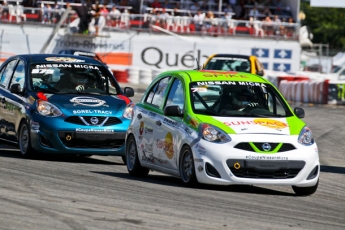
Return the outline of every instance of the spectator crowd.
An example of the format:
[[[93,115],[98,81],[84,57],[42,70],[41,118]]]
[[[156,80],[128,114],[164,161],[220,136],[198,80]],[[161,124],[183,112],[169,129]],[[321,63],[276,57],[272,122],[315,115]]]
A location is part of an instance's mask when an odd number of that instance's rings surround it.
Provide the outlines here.
[[[104,27],[126,29],[133,27],[145,29],[151,29],[152,25],[156,26],[179,33],[196,33],[217,34],[221,33],[230,34],[250,34],[256,36],[274,36],[295,37],[297,27],[289,5],[284,0],[223,0],[221,7],[218,0],[205,0],[201,1],[189,0],[179,0],[175,1],[163,0],[102,0],[98,1],[92,0],[80,0],[48,1],[26,0],[21,1],[11,0],[0,1],[0,20],[3,22],[19,22],[28,21],[33,18],[43,24],[53,24],[58,22],[66,9],[70,7],[75,14],[69,18],[70,22],[75,18],[79,18],[78,28],[75,32],[87,34],[90,33],[89,27],[91,23],[94,29],[92,33],[97,35]],[[34,11],[36,16],[32,15]],[[22,9],[20,13],[18,9]]]

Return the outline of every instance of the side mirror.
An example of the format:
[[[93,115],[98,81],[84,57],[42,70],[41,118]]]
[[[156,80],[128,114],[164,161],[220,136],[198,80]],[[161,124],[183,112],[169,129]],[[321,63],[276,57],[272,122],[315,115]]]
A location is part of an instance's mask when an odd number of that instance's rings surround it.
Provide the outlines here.
[[[14,83],[16,84],[12,84],[10,88],[10,92],[16,94],[22,94],[23,92],[23,90],[19,83]]]
[[[304,118],[305,117],[305,113],[303,109],[299,107],[295,107],[297,108],[294,108],[294,112],[298,118]]]
[[[257,71],[257,75],[262,76],[264,76],[264,71]]]
[[[183,113],[181,111],[180,107],[177,105],[169,105],[164,108],[164,115],[168,116],[172,116],[183,117]]]
[[[124,94],[128,97],[133,97],[134,95],[134,89],[130,87],[125,87],[124,90]]]

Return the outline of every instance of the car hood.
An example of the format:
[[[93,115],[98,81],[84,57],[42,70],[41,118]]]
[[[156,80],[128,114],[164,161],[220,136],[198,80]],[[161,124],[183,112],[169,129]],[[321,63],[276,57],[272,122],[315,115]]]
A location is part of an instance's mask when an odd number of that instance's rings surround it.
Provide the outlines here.
[[[226,132],[230,134],[267,134],[290,135],[298,135],[301,130],[305,124],[299,119],[295,117],[281,118],[269,118],[253,117],[249,118],[245,117],[221,117],[197,116],[200,122],[208,123],[220,128]]]
[[[63,113],[68,114],[72,113],[73,114],[80,115],[84,114],[91,115],[113,115],[119,112],[121,112],[130,101],[126,96],[120,95],[116,96],[114,95],[108,96],[110,95],[83,95],[67,94],[63,95],[56,94],[47,96],[47,100],[61,109]]]

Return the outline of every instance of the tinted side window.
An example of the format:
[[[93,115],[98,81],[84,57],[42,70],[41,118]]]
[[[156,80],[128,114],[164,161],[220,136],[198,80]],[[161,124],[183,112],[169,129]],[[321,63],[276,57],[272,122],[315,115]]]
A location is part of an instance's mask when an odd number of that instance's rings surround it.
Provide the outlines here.
[[[165,77],[167,78],[164,78],[158,82],[152,87],[146,100],[146,102],[153,105],[158,107],[162,104],[163,100],[167,87],[168,83],[169,83],[170,77]]]
[[[11,81],[10,87],[14,84],[19,83],[22,89],[24,88],[25,78],[25,71],[24,66],[25,66],[23,61],[19,61],[18,65],[17,66],[13,75],[13,77]]]
[[[172,86],[167,99],[166,106],[173,105],[178,105],[180,108],[182,112],[184,108],[184,94],[182,82],[178,79],[175,79]]]
[[[1,78],[0,81],[0,85],[6,88],[7,88],[10,80],[13,73],[13,71],[17,62],[17,60],[12,60],[14,61],[9,62],[5,68],[5,69],[2,74],[0,78]]]

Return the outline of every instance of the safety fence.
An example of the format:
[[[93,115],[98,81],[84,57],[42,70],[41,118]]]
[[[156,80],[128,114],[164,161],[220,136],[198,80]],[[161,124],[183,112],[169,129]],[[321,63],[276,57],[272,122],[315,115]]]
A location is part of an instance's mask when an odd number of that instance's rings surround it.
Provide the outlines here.
[[[275,85],[286,99],[291,102],[296,102],[308,104],[328,104],[345,105],[345,82],[333,82],[327,79],[314,79],[304,76],[276,76],[274,77],[270,76],[269,78],[265,77]],[[131,67],[121,70],[113,70],[113,73],[118,82],[123,83],[128,83],[132,85],[136,85],[139,87],[146,88],[159,73],[164,72],[164,70],[141,69],[136,67]]]

